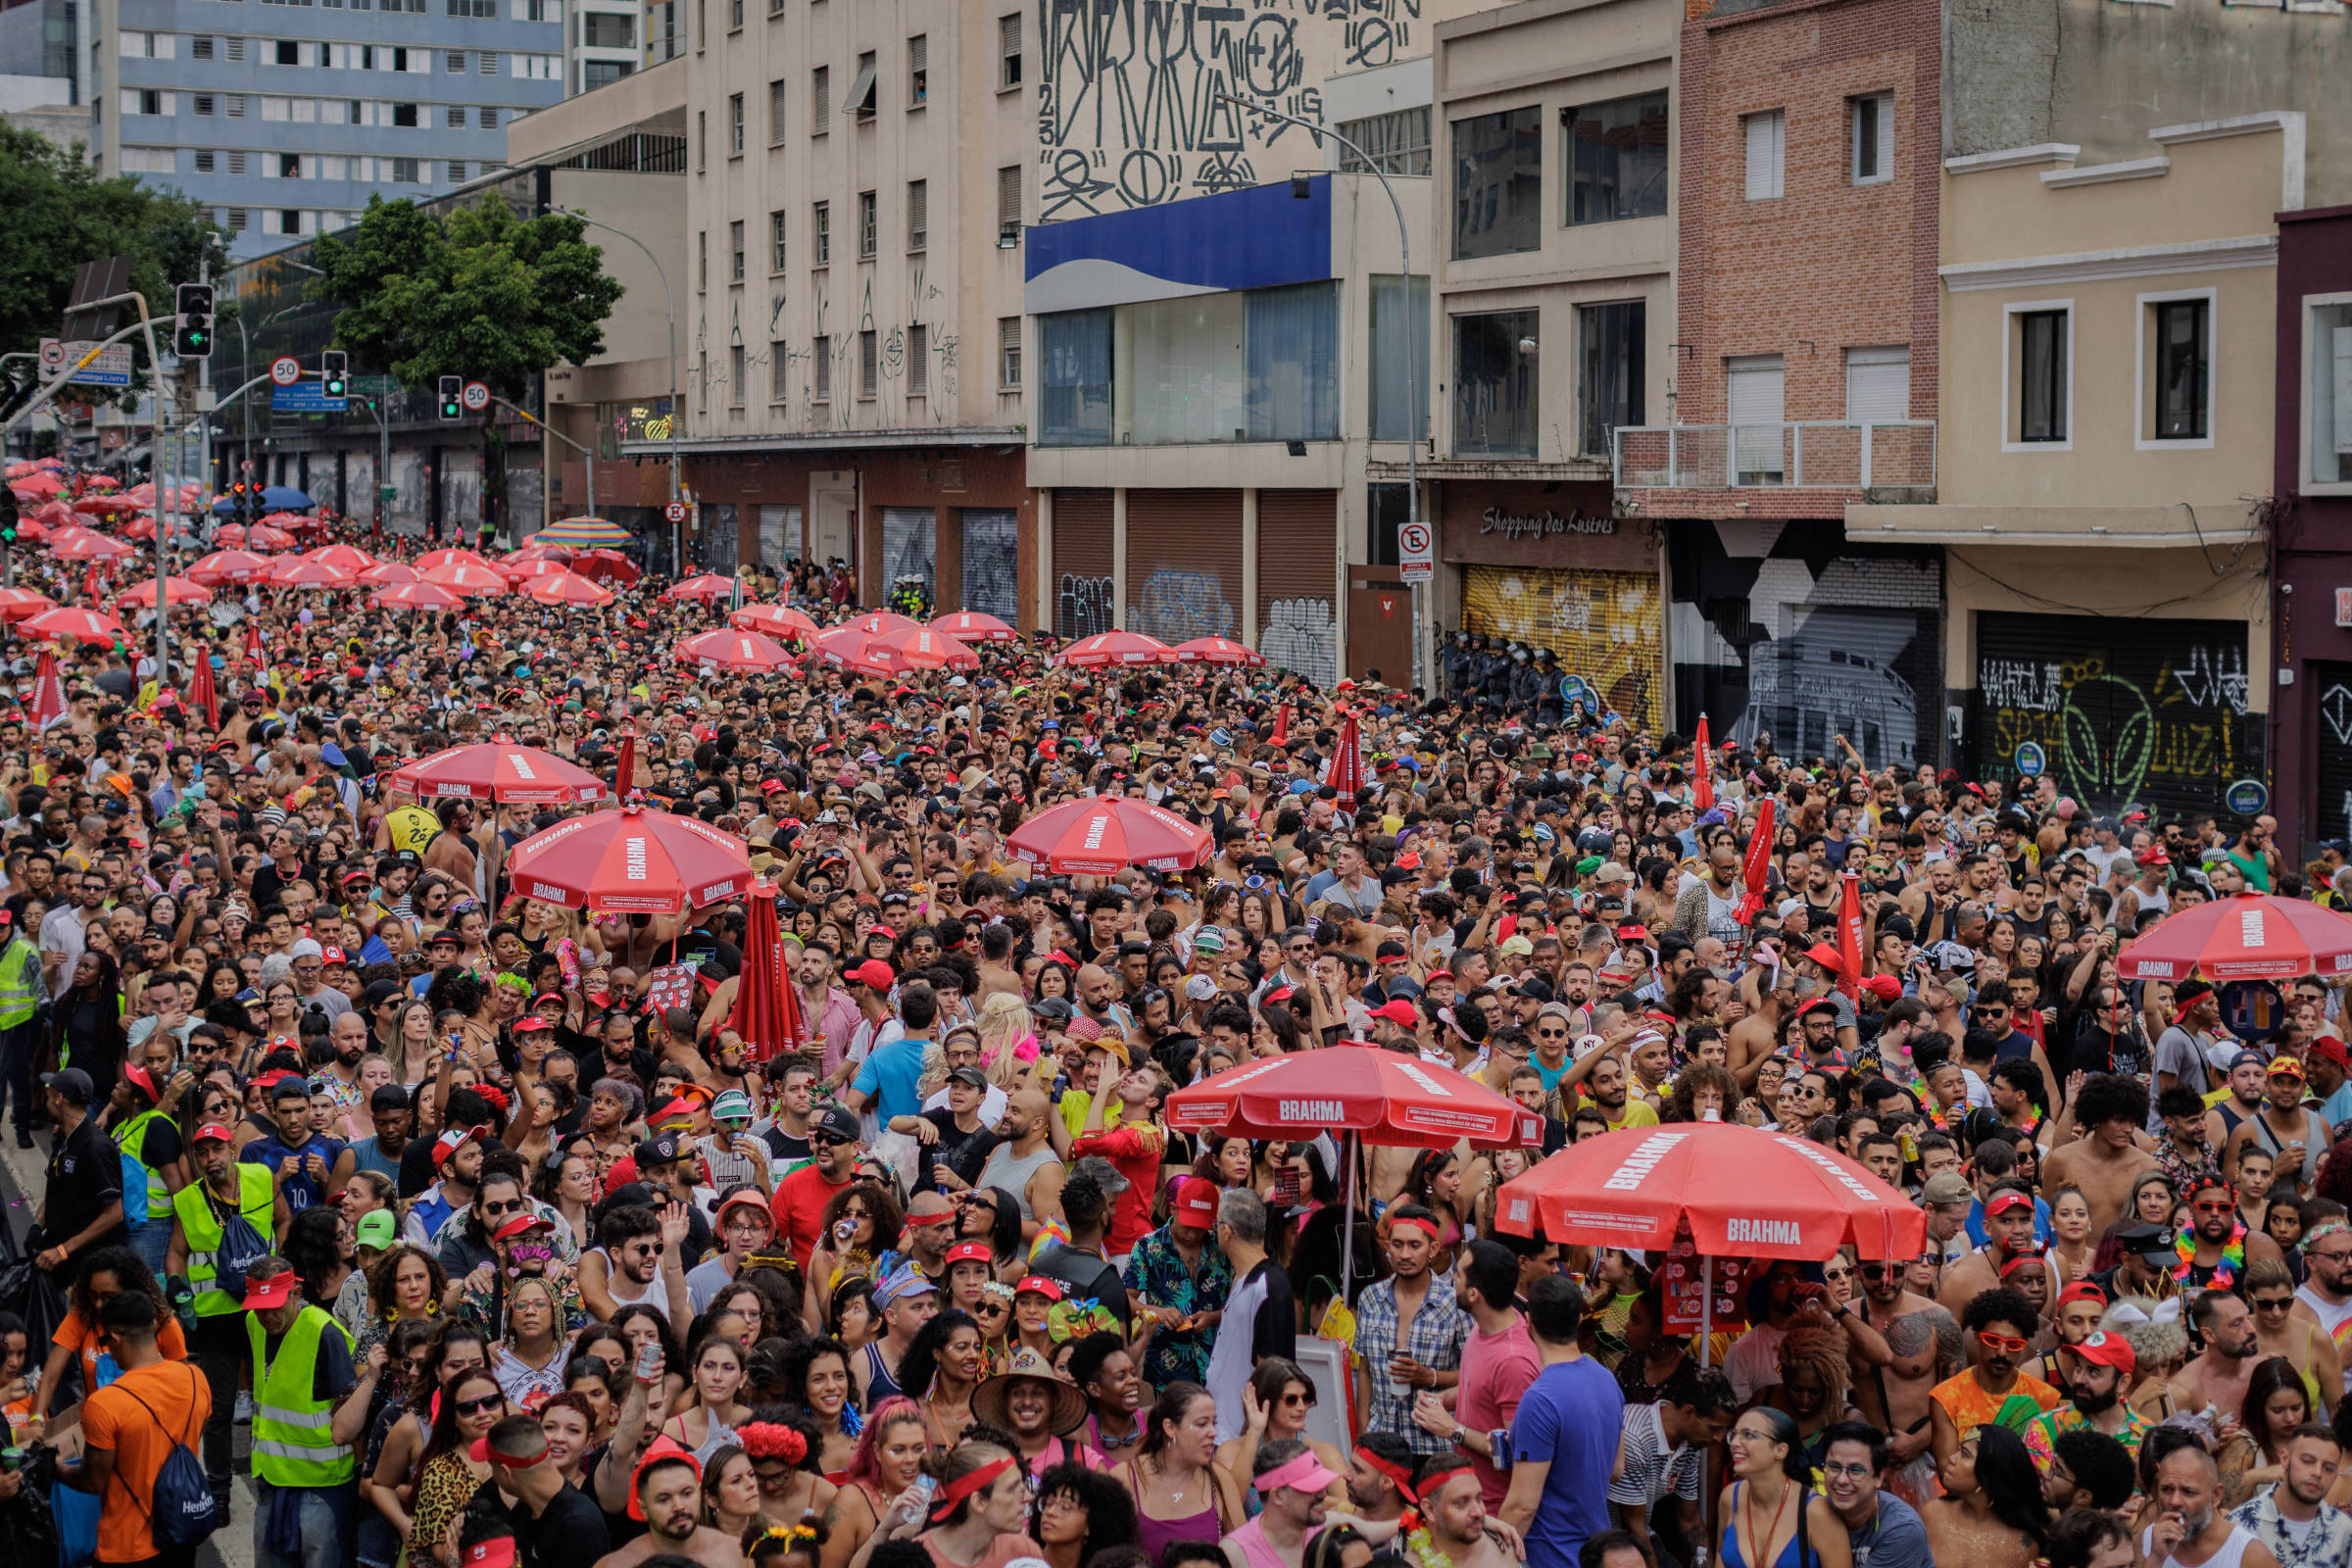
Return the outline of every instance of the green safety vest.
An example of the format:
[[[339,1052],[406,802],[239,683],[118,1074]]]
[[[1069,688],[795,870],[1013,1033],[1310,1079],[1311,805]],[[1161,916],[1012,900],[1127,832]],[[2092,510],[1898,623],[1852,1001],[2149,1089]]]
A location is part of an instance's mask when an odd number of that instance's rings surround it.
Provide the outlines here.
[[[40,1004],[39,979],[40,969],[38,949],[30,942],[19,937],[10,941],[5,950],[0,952],[0,1028],[14,1028],[31,1020]]]
[[[119,1149],[140,1162],[147,1170],[147,1213],[151,1218],[160,1217],[172,1206],[173,1197],[155,1163],[147,1158],[143,1147],[146,1134],[164,1114],[160,1108],[152,1108],[130,1119],[115,1132],[114,1139]]]
[[[331,1430],[334,1402],[315,1398],[316,1363],[322,1335],[328,1332],[350,1337],[330,1313],[314,1304],[305,1304],[280,1342],[274,1362],[266,1355],[266,1335],[258,1314],[248,1314],[248,1333],[255,1378],[251,1458],[255,1477],[277,1487],[320,1489],[349,1485],[356,1477],[355,1446],[334,1442]]]
[[[171,1199],[171,1207],[178,1222],[187,1248],[186,1277],[194,1295],[194,1308],[199,1317],[225,1315],[244,1310],[240,1299],[215,1288],[218,1271],[216,1255],[224,1230],[204,1180],[192,1181]],[[266,1237],[270,1236],[274,1217],[275,1184],[267,1166],[241,1163],[234,1165],[239,1191],[237,1210]]]

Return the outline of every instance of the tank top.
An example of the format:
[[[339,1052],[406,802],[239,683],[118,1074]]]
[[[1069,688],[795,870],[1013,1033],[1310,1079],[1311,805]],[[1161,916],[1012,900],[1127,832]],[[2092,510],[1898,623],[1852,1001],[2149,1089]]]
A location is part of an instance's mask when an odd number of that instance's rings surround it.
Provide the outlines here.
[[[1026,1193],[1027,1184],[1044,1164],[1058,1162],[1050,1143],[1029,1156],[1017,1157],[1010,1153],[1010,1144],[1000,1144],[990,1154],[982,1169],[976,1186],[1001,1188],[1013,1195],[1024,1221],[1035,1219]]]
[[[1800,1543],[1804,1537],[1803,1514],[1812,1494],[1810,1489],[1798,1489],[1796,1500],[1798,1524],[1778,1555],[1771,1564],[1751,1564],[1746,1561],[1737,1533],[1744,1482],[1734,1484],[1731,1512],[1723,1523],[1719,1561],[1727,1568],[1806,1568]]]
[[[608,1250],[600,1247],[592,1250],[608,1263],[607,1290],[614,1304],[615,1312],[630,1305],[642,1304],[652,1307],[666,1321],[668,1308],[666,1292],[658,1269],[655,1278],[634,1294],[626,1294],[617,1284],[625,1275]]]
[[[2232,1525],[2230,1535],[2216,1550],[2199,1568],[2240,1568],[2244,1548],[2256,1539],[2241,1526]],[[2152,1528],[2141,1531],[2140,1545],[2143,1556],[2152,1551]]]
[[[1253,1518],[1225,1538],[1225,1544],[1238,1549],[1250,1568],[1289,1568],[1281,1554],[1263,1535],[1262,1518]]]
[[[1130,1490],[1138,1499],[1136,1511],[1136,1544],[1152,1563],[1159,1561],[1168,1545],[1177,1542],[1220,1540],[1225,1534],[1221,1511],[1221,1495],[1211,1475],[1209,1483],[1209,1506],[1194,1515],[1172,1520],[1152,1518],[1144,1511],[1141,1501],[1141,1479],[1132,1458],[1126,1465]]]
[[[862,1348],[867,1359],[868,1375],[866,1409],[876,1408],[884,1399],[902,1396],[903,1391],[880,1354],[878,1344],[870,1343]]]

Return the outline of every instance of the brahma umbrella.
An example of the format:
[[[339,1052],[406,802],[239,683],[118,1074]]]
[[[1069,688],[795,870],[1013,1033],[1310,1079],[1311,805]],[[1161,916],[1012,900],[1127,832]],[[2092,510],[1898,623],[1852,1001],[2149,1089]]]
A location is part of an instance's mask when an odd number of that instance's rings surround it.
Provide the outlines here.
[[[408,564],[397,562],[381,562],[358,571],[357,580],[362,584],[373,587],[389,587],[421,582],[421,574]]]
[[[0,588],[0,623],[11,623],[28,618],[57,608],[55,602],[47,596],[34,590],[18,587]]]
[[[267,579],[275,564],[269,558],[243,550],[229,549],[215,552],[200,558],[187,568],[186,575],[191,581],[209,587],[234,583],[248,583]]]
[[[1006,840],[1010,855],[1059,874],[1112,874],[1132,866],[1157,870],[1192,870],[1213,852],[1210,830],[1143,801],[1119,797],[1087,797],[1051,807],[1022,824]]]
[[[201,606],[210,604],[214,597],[210,590],[185,577],[168,577],[163,580],[166,606]],[[113,604],[118,614],[153,612],[156,606],[157,594],[156,580],[152,579],[122,589],[114,597]]]
[[[1179,662],[1215,664],[1255,667],[1266,664],[1265,657],[1239,641],[1217,636],[1208,636],[1189,640],[1175,645],[1173,651]]]
[[[784,952],[774,888],[761,884],[751,889],[746,907],[746,928],[741,947],[743,957],[734,1006],[725,1024],[742,1036],[754,1060],[764,1061],[803,1051],[812,1044]]]
[[[352,571],[305,557],[284,558],[274,564],[268,580],[272,587],[283,589],[334,589],[352,586],[357,580]]]
[[[608,788],[600,778],[551,752],[520,745],[503,736],[492,741],[447,749],[397,769],[389,778],[390,787],[407,791],[420,799],[489,800],[504,804],[567,805],[593,804],[609,798]]]
[[[804,612],[789,606],[756,604],[745,606],[729,613],[729,625],[738,629],[756,631],[772,637],[806,641],[813,638],[819,630],[815,622]]]
[[[858,631],[869,636],[912,629],[921,624],[896,612],[878,611],[859,615],[846,624]]]
[[[124,559],[136,553],[130,544],[83,527],[72,526],[55,530],[47,541],[51,554],[62,561],[109,561]]]
[[[822,660],[850,669],[872,673],[890,673],[890,667],[875,646],[877,639],[852,625],[839,625],[824,629],[808,640],[809,650]]]
[[[2182,981],[2193,974],[2217,982],[2256,979],[2289,980],[2309,974],[2331,976],[2352,972],[2352,917],[2309,903],[2247,891],[2172,914],[2119,952],[2117,965],[2120,979]]]
[[[929,624],[931,630],[943,633],[966,644],[985,642],[1010,642],[1019,640],[1019,632],[997,617],[978,612],[963,611],[936,616]]]
[[[356,575],[376,564],[375,557],[356,546],[344,543],[337,543],[320,547],[308,552],[308,559],[343,569]]]
[[[490,564],[465,562],[452,562],[424,571],[423,581],[465,597],[487,597],[511,591],[506,577]]]
[[[1177,657],[1167,645],[1140,633],[1112,631],[1081,639],[1062,651],[1054,662],[1067,667],[1100,667],[1141,665],[1173,662]]]
[[[642,568],[626,557],[611,549],[591,549],[577,556],[572,563],[572,569],[577,574],[599,580],[611,580],[624,585],[635,584],[642,576]]]
[[[434,583],[416,581],[390,583],[369,596],[368,603],[371,608],[436,612],[454,611],[464,608],[465,600],[458,594]]]
[[[754,673],[767,673],[793,666],[793,656],[780,644],[760,633],[723,629],[699,634],[678,643],[675,655],[683,662],[712,664],[725,669]]]
[[[589,579],[559,567],[552,573],[522,579],[524,597],[542,605],[577,608],[603,608],[613,603],[616,597],[612,591]]]
[[[540,576],[569,572],[567,562],[547,556],[537,556],[522,558],[511,556],[498,561],[496,567],[513,583],[519,584]]]
[[[443,566],[455,564],[465,564],[495,570],[495,563],[473,551],[459,547],[445,547],[425,553],[412,564],[421,573],[428,573]]]
[[[733,578],[715,574],[700,574],[678,582],[660,596],[665,600],[696,600],[710,602],[731,597],[735,591],[736,585]]]
[[[744,841],[695,819],[629,804],[616,810],[570,817],[516,845],[506,863],[514,891],[530,898],[597,912],[641,912],[674,914],[742,895],[754,884]]]
[[[35,615],[22,622],[23,632],[38,638],[58,640],[73,639],[86,644],[105,645],[121,641],[126,637],[125,629],[116,617],[75,607],[63,607]]]
[[[919,625],[909,630],[882,635],[870,640],[868,649],[883,656],[893,673],[930,669],[978,670],[980,663],[979,655],[955,638]]]

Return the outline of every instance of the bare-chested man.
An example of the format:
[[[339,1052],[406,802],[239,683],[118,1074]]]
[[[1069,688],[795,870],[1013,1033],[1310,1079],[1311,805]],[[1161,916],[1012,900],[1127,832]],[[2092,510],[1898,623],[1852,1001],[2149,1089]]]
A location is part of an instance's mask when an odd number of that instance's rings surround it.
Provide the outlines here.
[[[2200,1291],[2190,1304],[2190,1317],[2205,1345],[2205,1350],[2188,1361],[2169,1382],[2176,1408],[2192,1411],[2213,1405],[2225,1412],[2241,1411],[2260,1348],[2251,1312],[2243,1298],[2225,1287]]]
[[[2002,1269],[2012,1260],[2033,1253],[2035,1213],[2034,1196],[2022,1183],[2006,1180],[1995,1185],[1984,1201],[1984,1225],[1988,1238],[1986,1244],[1946,1266],[1937,1299],[1948,1312],[1958,1316],[1979,1294],[2003,1284]]]
[[[2099,1236],[2120,1217],[2137,1178],[2158,1167],[2153,1155],[2140,1148],[2134,1136],[2146,1126],[2147,1089],[2139,1080],[2109,1074],[2093,1074],[2084,1079],[2076,1097],[2075,1112],[2084,1135],[2052,1151],[2042,1164],[2042,1186],[2047,1192],[2070,1186],[2080,1189],[2091,1210],[2090,1235]]]
[[[1871,1365],[1867,1341],[1856,1336],[1857,1361],[1852,1397],[1868,1419],[1889,1434],[1890,1463],[1886,1477],[1888,1489],[1916,1506],[1934,1494],[1931,1390],[1966,1364],[1957,1317],[1932,1298],[1905,1288],[1903,1262],[1864,1259],[1858,1265],[1864,1293],[1852,1305],[1856,1316],[1881,1331],[1889,1358],[1882,1365]]]
[[[1792,968],[1783,965],[1777,968],[1753,967],[1741,983],[1741,1000],[1749,1003],[1749,1015],[1733,1024],[1727,1037],[1729,1065],[1743,1091],[1752,1092],[1760,1063],[1778,1049],[1783,1022],[1794,1001],[1796,976]]]
[[[719,1530],[698,1523],[701,1495],[699,1467],[687,1454],[663,1454],[647,1462],[634,1477],[633,1487],[648,1528],[647,1533],[600,1559],[596,1568],[632,1568],[656,1556],[683,1556],[712,1568],[741,1568],[744,1558],[740,1543]]]

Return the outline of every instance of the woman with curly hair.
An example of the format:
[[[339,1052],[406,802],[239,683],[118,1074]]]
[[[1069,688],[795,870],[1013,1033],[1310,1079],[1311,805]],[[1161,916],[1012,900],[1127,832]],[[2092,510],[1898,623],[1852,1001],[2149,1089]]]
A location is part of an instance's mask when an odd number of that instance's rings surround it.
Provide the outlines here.
[[[881,1183],[858,1179],[834,1193],[820,1214],[819,1237],[804,1275],[808,1283],[805,1312],[810,1324],[826,1320],[833,1293],[851,1278],[873,1278],[877,1259],[891,1248],[905,1227],[904,1211],[895,1195]]]
[[[1736,1078],[1727,1068],[1700,1060],[1686,1067],[1678,1077],[1658,1116],[1662,1123],[1690,1123],[1710,1119],[1706,1113],[1712,1109],[1716,1119],[1730,1120],[1741,1098]]]
[[[1849,1403],[1850,1364],[1847,1336],[1819,1302],[1808,1302],[1797,1312],[1777,1351],[1780,1381],[1765,1392],[1758,1403],[1786,1413],[1795,1422],[1799,1450],[1810,1467],[1822,1462],[1822,1433],[1836,1422],[1856,1418]]]
[[[919,1405],[930,1445],[936,1453],[953,1450],[973,1419],[972,1398],[983,1374],[982,1336],[975,1319],[961,1310],[950,1309],[937,1314],[920,1328],[902,1359],[898,1374],[899,1387]]]
[[[881,1402],[868,1418],[851,1463],[843,1477],[827,1526],[831,1534],[820,1558],[821,1568],[845,1568],[858,1546],[872,1536],[895,1499],[913,1486],[921,1473],[928,1450],[922,1415],[911,1400],[894,1396]]]
[[[1046,1469],[1037,1480],[1029,1534],[1044,1547],[1043,1556],[1050,1568],[1080,1568],[1104,1548],[1134,1545],[1137,1537],[1134,1504],[1126,1490],[1112,1477],[1081,1462],[1069,1461]]]
[[[836,1483],[851,1468],[864,1423],[855,1401],[855,1389],[850,1368],[852,1348],[835,1338],[811,1338],[792,1342],[785,1354],[782,1380],[786,1405],[804,1413],[820,1439],[817,1471]]]
[[[368,1321],[355,1338],[354,1352],[359,1359],[399,1321],[435,1321],[441,1317],[440,1302],[449,1283],[446,1273],[433,1251],[404,1241],[386,1250],[366,1270],[370,1305]]]
[[[752,1460],[759,1484],[760,1512],[768,1523],[789,1528],[823,1517],[840,1489],[819,1473],[821,1444],[817,1443],[815,1429],[804,1418],[796,1418],[779,1409],[768,1409],[737,1430],[737,1440]]]
[[[511,1402],[519,1408],[534,1407],[540,1400],[562,1392],[564,1357],[563,1306],[556,1283],[540,1276],[524,1276],[513,1282],[507,1294],[505,1333],[493,1353],[493,1371]]]
[[[60,1381],[71,1358],[79,1353],[84,1390],[97,1388],[97,1358],[101,1352],[99,1312],[116,1294],[145,1295],[157,1305],[158,1348],[166,1359],[185,1360],[188,1348],[176,1317],[166,1305],[160,1285],[146,1263],[128,1247],[96,1248],[84,1254],[80,1275],[70,1291],[69,1307],[48,1348],[38,1387],[34,1394],[33,1414],[46,1416],[60,1390]]]

